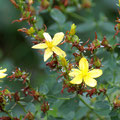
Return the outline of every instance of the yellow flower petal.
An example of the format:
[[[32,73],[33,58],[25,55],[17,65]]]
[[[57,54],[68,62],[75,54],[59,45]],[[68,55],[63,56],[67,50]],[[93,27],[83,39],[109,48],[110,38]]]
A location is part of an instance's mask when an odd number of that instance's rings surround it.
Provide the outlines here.
[[[80,74],[81,74],[80,70],[78,69],[72,69],[70,73],[69,72],[69,76],[74,77],[75,77]]]
[[[0,74],[0,78],[3,78],[7,76],[7,74],[1,73]]]
[[[52,43],[53,41],[53,45],[57,45],[62,41],[64,37],[64,33],[62,32],[58,32],[60,33],[56,33],[53,38]]]
[[[58,56],[62,56],[65,57],[66,55],[66,53],[58,47],[56,46],[55,45],[52,49]]]
[[[44,32],[43,35],[46,40],[50,42],[52,41],[52,39],[50,35],[49,34],[49,33]]]
[[[46,61],[50,58],[53,53],[54,52],[50,49],[48,47],[45,51],[44,56],[44,61]]]
[[[79,69],[84,72],[86,72],[84,73],[88,72],[89,66],[87,59],[83,57],[83,58],[80,59],[79,64]]]
[[[79,75],[77,76],[70,81],[71,84],[81,84],[82,82],[82,76]]]
[[[96,78],[102,75],[102,70],[98,69],[95,69],[91,70],[89,73],[88,71],[88,75],[92,78]]]
[[[85,84],[89,86],[90,87],[95,87],[97,85],[97,81],[94,79],[88,76],[84,78],[84,80]]]
[[[5,69],[0,70],[0,73],[3,73],[7,71],[6,67]]]
[[[33,49],[44,49],[48,47],[46,44],[47,43],[42,43],[32,46]]]

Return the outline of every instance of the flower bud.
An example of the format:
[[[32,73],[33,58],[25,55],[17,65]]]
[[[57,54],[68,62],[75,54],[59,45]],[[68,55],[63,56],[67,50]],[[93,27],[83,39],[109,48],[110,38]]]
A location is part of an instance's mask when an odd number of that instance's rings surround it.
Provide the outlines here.
[[[99,47],[100,45],[100,41],[97,39],[93,40],[92,44],[93,43],[95,47]]]
[[[25,120],[27,118],[29,120],[34,120],[34,115],[30,112],[28,112],[25,117]]]
[[[75,57],[75,61],[78,62],[79,62],[79,61],[82,57],[82,56],[81,52],[80,54],[76,53],[73,53],[74,57]]]
[[[45,37],[43,35],[44,31],[42,28],[38,33],[38,37],[42,39]]]
[[[41,111],[45,113],[49,110],[49,106],[48,102],[43,102],[43,104],[41,106]]]
[[[104,37],[101,44],[104,46],[108,46],[108,44],[109,44],[107,39],[105,38],[107,37]]]
[[[85,8],[90,8],[92,5],[91,1],[89,0],[82,0],[82,7]]]
[[[30,6],[31,5],[33,4],[33,0],[30,0],[28,1]]]
[[[76,35],[75,34],[72,38],[72,42],[76,42],[79,43],[79,41],[80,41],[78,36]]]
[[[98,68],[102,67],[101,66],[101,62],[99,58],[95,56],[94,55],[93,61],[93,65]]]
[[[74,24],[71,25],[70,35],[75,35],[76,31],[76,25]]]
[[[117,29],[120,30],[120,23],[117,24]]]
[[[32,26],[29,30],[28,28],[27,34],[29,34],[30,35],[35,33],[35,31],[33,27]]]
[[[43,8],[47,8],[48,7],[50,3],[49,4],[48,0],[42,0],[41,3],[41,4]]]
[[[65,58],[66,57],[60,56],[59,55],[60,62],[63,67],[67,66],[67,62]]]

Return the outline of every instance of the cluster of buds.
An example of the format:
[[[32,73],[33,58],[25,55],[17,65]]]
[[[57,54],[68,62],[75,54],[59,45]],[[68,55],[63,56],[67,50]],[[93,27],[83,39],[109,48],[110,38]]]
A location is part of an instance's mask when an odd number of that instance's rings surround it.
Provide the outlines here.
[[[81,6],[84,8],[91,8],[92,6],[92,4],[91,0],[82,0],[82,2]]]
[[[34,115],[30,112],[28,112],[25,116],[23,120],[27,120],[25,119],[30,120],[34,120]]]
[[[34,28],[32,27],[29,28],[31,29],[21,28],[23,29],[18,29],[18,31],[26,33],[28,35],[32,36],[35,32]]]
[[[104,37],[102,41],[101,45],[105,46],[103,47],[105,48],[109,51],[112,51],[113,49],[109,43],[105,36]]]
[[[14,6],[22,11],[22,14],[20,19],[16,20],[15,19],[12,23],[25,21],[25,20],[30,24],[32,24],[36,22],[35,18],[34,17],[36,11],[35,10],[32,6],[33,2],[33,0],[26,0],[25,2],[21,2],[21,5],[17,4],[15,0],[10,0],[13,5],[14,3]]]
[[[0,91],[0,111],[4,111],[4,108],[9,98],[10,102],[11,100],[11,94],[9,90],[7,89],[3,89],[5,90]]]
[[[101,93],[106,94],[106,89],[102,88],[104,89],[99,89],[93,88],[91,89],[90,87],[90,89],[86,87],[83,83],[79,85],[75,85],[67,84],[64,82],[63,87],[61,91],[61,93],[64,93],[64,89],[67,88],[67,90],[70,94],[70,91],[72,93],[76,92],[77,94],[82,95],[85,93],[86,93],[86,97],[90,96],[88,97],[92,98],[93,95],[100,95]]]
[[[15,102],[21,101],[20,100],[20,96],[18,92],[15,92],[13,95]]]
[[[42,110],[45,114],[49,109],[49,105],[48,102],[45,102],[45,100],[41,106],[41,112]]]
[[[23,81],[23,84],[27,82],[29,82],[29,75],[30,77],[29,73],[27,73],[24,71],[20,70],[20,68],[16,68],[16,69],[11,76],[8,76],[8,78],[10,78],[12,80],[16,79],[15,78],[19,79]]]
[[[49,7],[50,4],[48,0],[41,0],[41,2],[40,11],[45,9]]]
[[[116,98],[113,103],[115,109],[116,109],[120,108],[120,95],[116,96]]]
[[[91,59],[90,68],[92,68],[93,64],[96,68],[100,68],[102,66],[101,61],[97,56],[93,56]]]

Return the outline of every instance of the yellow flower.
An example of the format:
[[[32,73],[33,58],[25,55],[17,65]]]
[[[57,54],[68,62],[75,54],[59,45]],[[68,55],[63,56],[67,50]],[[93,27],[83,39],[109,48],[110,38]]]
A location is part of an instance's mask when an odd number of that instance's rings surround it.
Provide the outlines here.
[[[6,68],[1,70],[0,71],[0,78],[3,78],[7,76],[8,75],[4,73],[8,70]]]
[[[64,34],[65,33],[60,32],[55,34],[52,40],[51,36],[47,33],[45,32],[44,31],[43,36],[44,36],[46,41],[44,42],[46,43],[41,43],[33,46],[32,48],[35,49],[45,49],[44,56],[44,61],[47,61],[53,54],[53,52],[57,54],[59,56],[64,56],[65,58],[66,54],[66,53],[58,47],[56,46],[63,40]]]
[[[87,59],[83,57],[79,62],[79,69],[72,69],[72,70],[69,74],[69,76],[74,77],[73,80],[70,81],[71,84],[81,84],[83,82],[87,85],[91,87],[95,87],[97,85],[97,81],[93,78],[96,78],[102,75],[102,70],[98,69],[89,70],[89,65]]]

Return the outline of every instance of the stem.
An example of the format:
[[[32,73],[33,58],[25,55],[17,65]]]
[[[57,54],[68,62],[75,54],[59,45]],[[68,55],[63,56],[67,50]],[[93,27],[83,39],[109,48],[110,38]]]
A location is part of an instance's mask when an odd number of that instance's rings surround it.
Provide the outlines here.
[[[77,96],[80,98],[81,102],[85,104],[97,117],[101,120],[103,120],[103,118],[98,114],[94,111],[93,107],[88,104],[84,101],[80,95]]]
[[[27,112],[23,106],[20,102],[17,102],[18,105],[22,108],[25,113],[27,113]]]
[[[48,95],[47,97],[58,99],[67,100],[71,99],[70,98],[66,98],[56,97],[52,95]]]
[[[85,20],[86,22],[86,18],[83,17],[75,13],[70,12],[66,12],[66,13],[75,18],[79,20],[84,22]]]
[[[109,97],[105,92],[105,96],[107,97],[109,104],[110,102],[111,107],[113,107]]]
[[[13,118],[10,114],[10,113],[5,110],[4,111],[11,119],[12,120],[13,120]]]

